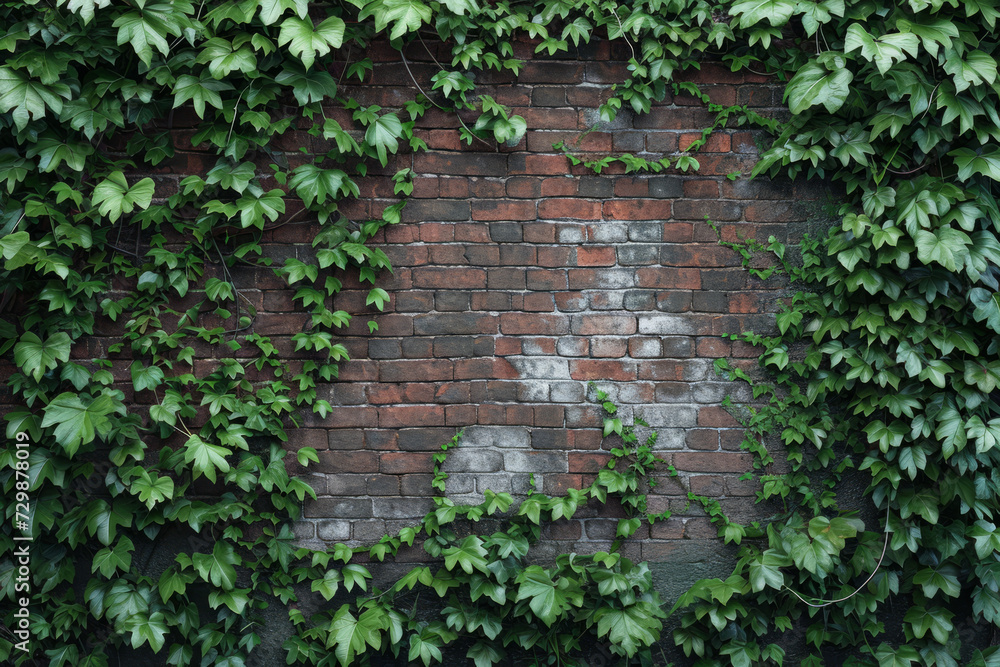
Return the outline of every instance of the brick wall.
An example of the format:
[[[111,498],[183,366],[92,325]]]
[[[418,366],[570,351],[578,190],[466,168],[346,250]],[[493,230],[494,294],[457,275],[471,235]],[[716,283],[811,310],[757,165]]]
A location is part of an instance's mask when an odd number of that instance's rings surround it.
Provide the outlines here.
[[[746,517],[755,486],[739,479],[751,462],[738,448],[743,434],[721,404],[724,395],[741,389],[716,378],[712,361],[723,356],[751,365],[755,350],[723,337],[728,333],[771,328],[774,301],[783,294],[781,282],[751,279],[732,251],[718,245],[706,217],[718,224],[724,239],[788,237],[789,223],[806,219],[810,193],[782,184],[728,177],[736,172],[749,173],[758,155],[754,132],[736,128],[717,131],[699,155],[698,173],[628,176],[620,164],[599,174],[570,164],[551,144],[581,140],[575,152],[596,156],[625,151],[655,159],[685,149],[714,117],[691,97],[670,98],[639,118],[629,113],[582,136],[598,120],[597,107],[626,75],[622,54],[596,43],[570,58],[544,59],[532,56],[533,44],[521,44],[519,56],[528,60],[519,76],[479,75],[478,87],[528,120],[528,134],[516,147],[461,146],[455,118],[432,109],[416,126],[431,150],[401,157],[365,184],[368,200],[353,203],[347,213],[363,218],[390,202],[387,175],[408,166],[418,174],[403,220],[378,239],[396,269],[379,282],[393,297],[384,315],[364,308],[365,290],[348,286],[335,305],[356,315],[345,342],[354,360],[342,365],[341,380],[324,390],[335,411],[325,419],[311,419],[292,442],[320,449],[320,461],[308,477],[320,496],[308,505],[299,536],[305,539],[369,541],[413,521],[430,509],[432,454],[459,429],[466,429],[462,446],[448,456],[448,492],[457,500],[476,500],[484,490],[525,492],[530,474],[546,494],[586,484],[607,458],[598,428],[602,419],[587,386],[592,380],[625,409],[642,415],[659,433],[658,450],[680,473],[679,479],[663,479],[650,504],[652,511],[673,510],[674,518],[641,534],[630,555],[661,561],[676,540],[715,537],[702,512],[688,507],[687,490],[720,498],[728,511]],[[716,104],[745,104],[769,114],[779,113],[781,87],[763,78],[706,64],[696,78]],[[396,108],[416,91],[394,52],[374,48],[375,69],[370,81],[349,91],[363,103]],[[608,547],[616,522],[612,511],[551,527],[549,538],[568,541],[553,548],[589,551]],[[407,51],[415,78],[425,89],[436,68],[416,46]],[[292,311],[291,293],[264,292],[265,310]],[[370,317],[379,325],[376,335],[366,334]],[[294,241],[294,231],[272,241]]]
[[[715,117],[692,97],[669,97],[642,117],[623,111],[612,124],[597,124],[597,107],[626,75],[624,54],[596,41],[568,58],[535,57],[533,43],[517,43],[515,55],[526,61],[520,75],[479,73],[477,87],[527,120],[528,134],[515,146],[462,145],[456,118],[433,108],[416,124],[430,151],[396,156],[361,182],[362,197],[340,208],[350,218],[364,221],[395,201],[390,176],[405,166],[416,172],[413,195],[404,210],[404,222],[387,229],[376,241],[392,260],[394,272],[378,278],[392,298],[384,314],[364,305],[367,290],[348,274],[335,306],[355,315],[343,341],[353,359],[341,366],[340,380],[319,390],[335,409],[325,419],[306,415],[304,427],[293,431],[290,447],[314,446],[321,459],[304,474],[319,496],[307,505],[297,533],[302,540],[370,542],[419,518],[431,507],[432,454],[459,429],[466,429],[462,445],[448,456],[448,493],[457,500],[476,500],[484,489],[524,493],[532,473],[539,489],[550,494],[587,484],[608,457],[599,430],[602,417],[587,387],[592,380],[630,415],[640,413],[659,433],[658,452],[681,473],[662,480],[650,502],[651,511],[673,510],[674,518],[641,531],[626,553],[633,557],[661,561],[682,539],[712,539],[716,532],[700,510],[688,506],[687,490],[716,497],[737,517],[752,511],[753,484],[739,479],[751,462],[738,448],[743,434],[720,402],[741,387],[718,380],[712,362],[722,356],[753,367],[755,350],[724,338],[727,333],[771,328],[774,302],[784,294],[782,282],[750,278],[732,251],[718,245],[706,218],[716,222],[725,240],[788,238],[791,229],[810,214],[816,194],[795,184],[745,180],[759,153],[754,132],[739,128],[718,129],[698,156],[699,172],[629,175],[619,163],[599,174],[571,164],[552,144],[579,142],[573,152],[592,157],[628,152],[654,159],[685,149]],[[258,314],[252,330],[270,337],[285,358],[303,357],[289,340],[308,320],[272,271],[236,265],[231,276]],[[767,79],[708,64],[695,77],[716,104],[745,104],[764,114],[780,114],[781,86]],[[376,66],[364,84],[344,91],[364,103],[393,110],[414,97],[416,90],[396,51],[379,44],[368,51]],[[216,159],[208,146],[190,146],[198,118],[181,108],[172,117],[177,153],[153,172],[159,198],[175,192],[180,178],[210,168]],[[546,528],[552,550],[592,551],[607,547],[615,532],[616,510],[581,510],[579,519]],[[317,226],[289,206],[287,223],[264,233],[269,256],[307,258]],[[76,346],[76,358],[105,358],[109,345],[120,342],[122,324],[103,321],[94,337]],[[331,147],[302,130],[288,133],[271,147],[299,165],[303,146],[318,154]],[[426,91],[437,68],[418,43],[406,51],[413,75]],[[119,385],[130,402],[152,402],[153,396],[134,396],[126,374]],[[350,113],[330,107],[324,113],[351,128]],[[214,361],[196,361],[196,372],[208,372]],[[379,331],[369,336],[367,320],[376,321]],[[279,186],[265,177],[264,188]]]

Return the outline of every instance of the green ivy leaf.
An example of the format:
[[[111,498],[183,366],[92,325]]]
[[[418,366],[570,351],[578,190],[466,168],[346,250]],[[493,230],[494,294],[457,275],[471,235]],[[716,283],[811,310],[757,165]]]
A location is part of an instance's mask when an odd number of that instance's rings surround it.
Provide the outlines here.
[[[200,78],[186,74],[180,76],[174,86],[174,108],[178,107],[190,100],[196,112],[200,118],[205,118],[206,105],[219,109],[223,109],[223,103],[220,93],[234,89],[231,83],[214,79],[209,71],[205,71]]]
[[[813,106],[823,105],[829,113],[834,113],[844,104],[850,91],[849,84],[853,81],[854,75],[849,69],[842,67],[831,72],[824,66],[812,60],[802,67],[787,84],[784,97],[792,114],[799,114]]]
[[[116,410],[111,396],[102,395],[85,404],[81,399],[81,395],[69,392],[65,392],[53,399],[44,409],[44,416],[41,427],[56,426],[54,433],[56,440],[68,456],[72,457],[82,445],[88,444],[94,440],[98,432],[105,433],[111,423],[107,416]]]
[[[211,554],[198,553],[192,554],[191,559],[192,565],[202,579],[223,590],[232,590],[236,583],[236,571],[234,566],[241,563],[241,558],[236,554],[232,544],[222,541],[216,541]]]
[[[393,26],[389,38],[397,39],[408,33],[416,33],[424,23],[430,23],[432,19],[432,11],[428,6],[418,0],[375,0],[368,3],[360,13],[358,18],[363,19],[374,16],[376,31],[383,31],[391,22]]]
[[[93,556],[91,573],[100,571],[103,576],[110,579],[117,571],[128,572],[131,567],[134,545],[130,538],[122,536],[113,547],[108,546],[100,550]]]
[[[621,609],[616,609],[604,606],[598,609],[594,616],[598,623],[598,636],[607,638],[613,644],[622,648],[629,657],[633,656],[639,651],[640,647],[649,646],[658,641],[661,624],[657,619],[655,613],[651,613],[650,604],[641,602]]]
[[[145,5],[141,10],[128,12],[120,16],[113,22],[112,27],[118,28],[117,44],[121,45],[126,43],[130,44],[141,61],[148,67],[151,63],[154,48],[165,57],[170,53],[166,35],[180,36],[182,27],[186,27],[188,22],[180,17],[170,4]]]
[[[374,146],[379,160],[384,167],[387,163],[387,152],[395,153],[398,149],[398,139],[402,134],[402,125],[395,113],[387,113],[377,119],[367,127],[365,141],[370,145]]]
[[[461,545],[445,548],[442,553],[445,558],[445,567],[449,570],[454,570],[457,563],[467,574],[471,574],[476,570],[487,574],[487,551],[483,546],[483,541],[474,534],[464,539]]]
[[[46,85],[33,81],[22,75],[20,71],[4,66],[0,66],[0,113],[11,112],[16,127],[20,130],[24,130],[31,119],[41,119],[45,116],[46,108],[51,109],[57,115],[61,113],[63,106],[62,98],[70,99],[72,95],[71,89],[64,83],[54,83]]]
[[[330,633],[327,643],[327,648],[335,647],[334,654],[342,667],[354,664],[354,658],[367,650],[367,645],[379,651],[382,644],[382,631],[388,628],[388,624],[385,613],[376,608],[369,608],[357,618],[351,613],[348,604],[344,604],[337,611],[330,626]]]
[[[328,54],[332,48],[339,48],[344,40],[345,22],[339,18],[331,16],[315,27],[310,17],[303,18],[293,17],[286,18],[282,23],[278,39],[279,46],[288,45],[289,52],[298,57],[301,61],[305,70],[309,70],[317,57]]]
[[[233,452],[222,446],[206,443],[198,434],[191,434],[184,446],[184,460],[192,465],[195,479],[203,474],[213,484],[216,480],[216,472],[229,473],[230,466],[225,457]]]
[[[69,335],[64,332],[59,332],[48,337],[44,342],[35,334],[29,331],[24,333],[14,348],[14,354],[15,362],[25,374],[33,378],[36,382],[40,381],[46,372],[56,368],[60,361],[68,363],[72,342]]]
[[[740,0],[732,5],[729,11],[734,16],[738,17],[738,27],[747,28],[762,23],[765,19],[771,26],[781,26],[788,22],[796,8],[796,4],[790,0]]]
[[[99,213],[114,222],[120,219],[122,215],[131,213],[137,208],[143,210],[149,208],[154,192],[155,186],[153,180],[148,177],[142,179],[130,188],[123,173],[119,171],[115,171],[110,174],[95,187],[92,198],[93,205],[98,205]]]

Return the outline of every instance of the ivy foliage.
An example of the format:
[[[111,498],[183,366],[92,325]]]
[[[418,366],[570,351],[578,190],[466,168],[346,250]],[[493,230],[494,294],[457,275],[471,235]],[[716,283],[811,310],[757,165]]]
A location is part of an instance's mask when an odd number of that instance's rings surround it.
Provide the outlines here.
[[[1000,569],[998,416],[1000,216],[995,199],[997,122],[997,12],[991,3],[757,2],[736,2],[730,10],[738,27],[749,31],[745,44],[727,57],[735,64],[785,73],[789,119],[754,173],[833,181],[845,192],[830,233],[804,241],[800,261],[790,261],[780,242],[742,244],[745,259],[764,249],[774,251],[774,269],[786,272],[801,289],[777,313],[777,335],[741,337],[763,347],[761,365],[771,373],[769,382],[722,362],[719,370],[751,383],[765,406],[750,411],[747,443],[763,468],[774,461],[766,443],[784,445],[791,472],[763,475],[760,499],[775,502],[785,511],[768,525],[736,526],[720,515],[720,534],[744,546],[732,577],[698,583],[677,603],[684,611],[673,637],[686,653],[712,665],[781,664],[782,657],[762,647],[774,633],[797,629],[813,652],[801,664],[912,665],[995,665],[1000,659],[995,639],[1000,620]],[[867,500],[877,509],[861,521],[847,487],[864,479]],[[774,49],[777,39],[796,48]]]
[[[380,0],[317,5],[298,0],[245,0],[228,2],[59,0],[3,3],[0,7],[0,277],[0,351],[12,365],[8,386],[21,406],[7,416],[9,439],[23,433],[31,442],[27,460],[8,448],[0,452],[0,477],[5,497],[29,499],[27,516],[9,502],[0,538],[0,584],[6,601],[29,597],[31,640],[23,651],[16,636],[0,632],[0,660],[17,664],[104,666],[149,650],[169,665],[242,665],[260,645],[263,608],[286,604],[298,632],[285,646],[288,664],[352,665],[379,651],[429,665],[447,645],[469,640],[468,657],[483,667],[516,650],[570,661],[585,634],[626,658],[650,652],[663,618],[647,570],[612,553],[559,559],[553,568],[524,563],[542,520],[571,517],[580,504],[619,495],[635,513],[618,527],[622,538],[636,531],[644,505],[639,473],[652,465],[650,452],[604,472],[593,486],[559,499],[533,494],[515,509],[510,498],[495,493],[478,509],[442,501],[423,525],[372,547],[367,558],[380,558],[419,538],[442,569],[419,568],[389,591],[373,593],[369,572],[342,543],[324,551],[298,549],[292,527],[314,491],[286,465],[288,433],[310,412],[324,419],[331,409],[316,389],[333,378],[348,352],[337,339],[352,317],[332,305],[346,274],[370,285],[367,304],[381,310],[389,295],[373,283],[389,259],[369,242],[384,226],[399,223],[403,200],[370,219],[347,219],[340,206],[360,195],[359,181],[373,169],[390,175],[401,198],[412,192],[411,170],[395,168],[394,155],[424,148],[413,126],[431,106],[460,116],[464,141],[517,142],[527,123],[491,98],[474,93],[477,71],[518,71],[514,39],[538,39],[537,52],[557,53],[598,36],[634,40],[662,29],[645,5],[447,2]],[[414,98],[395,110],[362,104],[343,93],[345,82],[366,80],[374,66],[363,54],[373,39],[389,40],[408,69],[402,48],[423,42],[422,31],[452,48],[430,80],[414,80]],[[690,23],[710,26],[708,4],[671,9],[671,38],[642,52],[659,73],[627,82],[611,105],[648,109],[671,72],[689,61]],[[245,289],[266,273],[286,282],[307,321],[288,343],[257,332],[258,314]],[[270,232],[300,222],[319,225],[308,252],[278,259],[267,256]],[[436,622],[395,605],[395,595],[420,585],[449,605]],[[458,533],[451,523],[514,511],[513,528],[483,536]],[[13,557],[14,537],[33,537],[30,587],[25,591]],[[315,142],[294,160],[274,148],[281,137],[303,129]],[[294,607],[302,594],[320,596],[340,606],[308,620]],[[180,162],[190,147],[210,157],[202,170]],[[301,468],[319,459],[305,446],[294,453]],[[192,171],[175,189],[160,175]],[[4,605],[3,625],[16,628],[13,605]],[[153,555],[174,552],[168,563],[153,566]]]
[[[755,386],[772,403],[752,415],[751,434],[782,434],[792,473],[764,476],[763,499],[781,499],[788,512],[765,527],[735,525],[715,510],[724,537],[743,546],[733,577],[697,584],[683,599],[675,642],[704,665],[782,664],[775,633],[801,627],[814,651],[804,664],[822,664],[827,647],[851,647],[856,665],[996,665],[998,652],[961,643],[958,621],[1000,624],[996,385],[1000,380],[997,209],[991,188],[1000,177],[996,20],[1000,13],[989,0],[898,3],[787,0],[582,2],[362,0],[316,6],[301,0],[231,0],[219,3],[54,0],[0,5],[0,252],[3,257],[0,347],[17,369],[7,384],[24,407],[8,415],[8,437],[29,433],[33,446],[25,464],[7,449],[0,456],[4,496],[31,495],[26,533],[34,537],[32,656],[0,636],[0,660],[107,666],[110,652],[148,647],[173,665],[241,665],[259,644],[259,612],[272,600],[295,602],[299,583],[330,600],[343,593],[363,595],[310,620],[290,614],[299,631],[287,644],[289,663],[348,665],[386,650],[428,665],[462,635],[477,667],[497,663],[512,644],[558,660],[577,651],[575,622],[624,657],[647,655],[661,621],[646,570],[613,554],[559,558],[551,568],[523,563],[541,519],[569,517],[582,502],[619,494],[636,513],[619,525],[620,537],[633,533],[644,511],[641,476],[653,462],[647,447],[624,448],[596,483],[559,499],[533,494],[516,509],[499,493],[475,509],[442,501],[418,529],[385,540],[368,553],[376,559],[418,539],[444,563],[437,572],[419,566],[388,590],[373,594],[367,571],[342,544],[324,552],[297,549],[291,526],[312,488],[288,474],[283,444],[304,410],[323,416],[331,409],[316,393],[348,355],[336,338],[351,316],[330,306],[346,271],[371,284],[367,303],[381,309],[389,295],[373,284],[389,259],[367,243],[383,226],[399,223],[402,201],[371,220],[349,220],[338,211],[370,168],[392,171],[394,154],[423,148],[413,124],[431,106],[463,116],[464,140],[517,141],[526,122],[475,89],[476,71],[519,70],[512,40],[534,38],[537,53],[557,54],[597,37],[627,44],[630,76],[600,110],[606,121],[625,108],[641,114],[672,90],[674,76],[714,50],[739,67],[763,68],[785,78],[790,117],[756,172],[840,181],[847,192],[839,226],[804,246],[804,265],[785,267],[805,288],[778,317],[779,337],[757,337],[776,384]],[[344,79],[364,80],[373,63],[356,55],[377,37],[401,50],[424,32],[452,48],[436,73],[399,110],[364,105],[342,94]],[[310,319],[288,349],[255,331],[256,309],[243,292],[247,271],[271,271],[295,290],[295,302]],[[177,113],[198,118],[191,144],[210,149],[215,163],[181,181],[178,193],[158,192],[154,172],[176,159],[172,121]],[[869,497],[887,519],[878,529],[837,508],[837,480],[855,472],[870,476]],[[270,230],[299,220],[319,222],[310,252],[274,264],[264,243]],[[426,621],[392,606],[396,595],[420,585],[447,601],[443,620]],[[459,516],[471,520],[514,510],[513,528],[484,537],[450,527]],[[293,164],[272,145],[303,126],[321,147]],[[153,576],[145,562],[164,536],[189,538],[168,568]],[[697,169],[693,155],[665,162],[620,156],[632,170]],[[88,338],[118,327],[124,334],[110,349],[88,351]],[[0,553],[13,551],[15,507],[8,503]],[[14,560],[0,559],[0,587],[14,599]],[[411,174],[405,168],[394,175],[397,195],[409,195]],[[772,460],[768,449],[750,440],[763,466]],[[906,609],[895,626],[886,624],[889,607]],[[317,458],[305,447],[295,454],[301,467]],[[631,435],[613,415],[606,430]]]

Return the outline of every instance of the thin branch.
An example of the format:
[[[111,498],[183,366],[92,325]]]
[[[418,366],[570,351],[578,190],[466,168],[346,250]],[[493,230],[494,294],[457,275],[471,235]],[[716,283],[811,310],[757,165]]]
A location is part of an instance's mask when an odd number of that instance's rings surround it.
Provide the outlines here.
[[[427,94],[421,87],[415,78],[410,68],[405,56],[400,49],[400,54],[403,63],[412,81],[420,93],[433,105],[443,111],[448,112],[449,110],[440,105],[430,98]],[[498,147],[483,139],[474,133],[466,124],[456,109],[454,112],[455,116],[470,135],[491,148],[498,150]]]
[[[873,578],[878,571],[886,554],[891,532],[889,522],[890,508],[887,502],[887,507],[885,529],[885,539],[882,553],[874,569],[868,578],[852,593],[844,597],[833,600],[823,600],[816,603],[811,603],[794,590],[787,586],[782,586],[809,607],[818,608],[822,608],[848,600],[859,593]]]

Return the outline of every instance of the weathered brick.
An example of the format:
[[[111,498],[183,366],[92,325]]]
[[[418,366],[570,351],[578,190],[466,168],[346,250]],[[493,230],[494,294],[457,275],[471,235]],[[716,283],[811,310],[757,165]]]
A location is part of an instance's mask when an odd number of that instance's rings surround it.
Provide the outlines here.
[[[387,452],[380,455],[380,465],[379,469],[382,473],[389,474],[422,473],[429,473],[433,468],[432,454],[428,453],[394,452]]]
[[[752,455],[744,453],[712,452],[677,452],[672,455],[672,463],[679,470],[689,472],[738,473],[746,472],[752,465]]]
[[[534,201],[514,200],[473,200],[471,212],[473,219],[487,221],[528,221],[536,219],[536,205]]]
[[[402,213],[403,222],[444,221],[464,221],[470,219],[470,205],[468,201],[459,201],[443,199],[426,199],[420,200],[412,199],[405,206]]]
[[[421,267],[413,269],[413,282],[415,287],[420,288],[443,289],[482,289],[486,287],[486,270],[479,268],[458,268]]]
[[[449,153],[429,151],[416,153],[414,157],[414,169],[417,173],[439,175],[444,174],[457,175],[502,176],[506,174],[507,168],[507,156],[503,154],[461,153]]]
[[[500,451],[489,449],[460,448],[449,453],[447,460],[442,464],[441,469],[447,472],[495,472],[503,469],[504,456]]]
[[[336,517],[344,519],[349,518],[366,518],[372,516],[373,507],[372,498],[347,498],[322,497],[315,499],[306,498],[303,511],[306,517],[317,517],[321,518]]]
[[[585,246],[577,249],[576,254],[576,262],[577,266],[614,266],[616,263],[616,255],[615,248],[609,246],[599,247],[589,247]]]
[[[542,200],[538,206],[538,217],[548,219],[600,220],[602,214],[601,212],[602,206],[600,201],[581,199],[551,198]]]
[[[453,378],[453,362],[446,360],[422,360],[394,360],[390,362],[383,363],[379,371],[379,377],[382,382],[412,382],[449,380]]]
[[[625,361],[613,361],[574,359],[570,362],[570,376],[576,380],[590,380],[631,381],[636,379],[637,373],[635,362]]]

